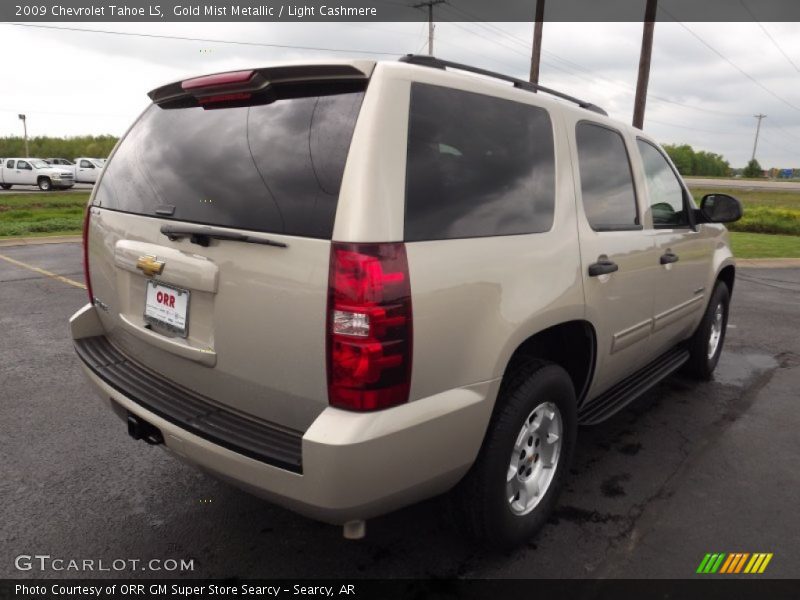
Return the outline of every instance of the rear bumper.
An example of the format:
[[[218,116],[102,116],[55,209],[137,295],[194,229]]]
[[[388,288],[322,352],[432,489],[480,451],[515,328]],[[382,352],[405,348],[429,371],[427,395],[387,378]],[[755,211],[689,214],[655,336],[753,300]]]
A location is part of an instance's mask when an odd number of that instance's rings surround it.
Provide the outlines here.
[[[166,447],[180,457],[240,487],[304,515],[335,524],[376,516],[446,491],[464,475],[477,456],[491,412],[499,380],[451,390],[391,409],[372,413],[356,413],[328,407],[323,410],[306,432],[296,432],[297,466],[292,468],[292,437],[274,438],[273,425],[242,418],[252,427],[261,427],[262,437],[272,435],[273,449],[282,450],[283,462],[272,459],[268,443],[260,455],[247,452],[245,440],[255,438],[252,430],[241,431],[239,441],[219,438],[220,429],[237,432],[236,427],[229,422],[198,423],[197,415],[188,415],[186,423],[175,417],[174,407],[168,409],[142,399],[142,393],[130,372],[117,381],[79,350],[84,370],[102,397],[155,426],[161,431]],[[103,332],[93,306],[87,305],[71,318],[72,332],[77,346],[86,345],[88,339],[102,337]],[[146,373],[153,376],[149,389],[168,403],[172,401],[171,395],[159,393],[170,384],[155,374]],[[213,416],[227,411],[216,406]]]

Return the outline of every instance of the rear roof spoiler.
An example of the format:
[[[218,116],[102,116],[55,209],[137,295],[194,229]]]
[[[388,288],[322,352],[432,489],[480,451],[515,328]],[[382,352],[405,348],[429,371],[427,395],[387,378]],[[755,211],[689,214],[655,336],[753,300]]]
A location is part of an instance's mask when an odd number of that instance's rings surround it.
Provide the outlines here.
[[[255,94],[265,90],[272,85],[320,82],[347,82],[368,81],[375,66],[375,61],[348,61],[348,62],[317,64],[289,64],[257,69],[220,73],[178,81],[151,90],[147,95],[157,105],[173,105],[182,104],[188,101],[198,101],[205,97],[221,94]]]

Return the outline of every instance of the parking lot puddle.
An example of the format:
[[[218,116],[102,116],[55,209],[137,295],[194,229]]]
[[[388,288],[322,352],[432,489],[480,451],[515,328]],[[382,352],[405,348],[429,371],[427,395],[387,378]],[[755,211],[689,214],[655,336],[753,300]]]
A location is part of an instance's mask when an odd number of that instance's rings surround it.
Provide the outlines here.
[[[779,366],[778,360],[771,355],[753,353],[741,354],[729,352],[724,352],[721,357],[714,373],[714,380],[720,384],[741,387],[748,383],[753,378],[767,371],[773,370]]]

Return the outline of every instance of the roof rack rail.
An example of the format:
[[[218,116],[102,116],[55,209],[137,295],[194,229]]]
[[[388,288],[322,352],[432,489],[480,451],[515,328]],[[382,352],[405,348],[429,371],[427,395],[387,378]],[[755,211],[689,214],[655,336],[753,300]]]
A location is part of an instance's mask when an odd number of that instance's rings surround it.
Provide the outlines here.
[[[521,89],[532,92],[543,92],[576,104],[582,108],[607,116],[608,112],[593,104],[555,90],[503,74],[430,56],[426,55],[407,54],[399,59],[401,62],[443,70],[449,68],[478,74],[502,80],[513,84],[515,88]]]

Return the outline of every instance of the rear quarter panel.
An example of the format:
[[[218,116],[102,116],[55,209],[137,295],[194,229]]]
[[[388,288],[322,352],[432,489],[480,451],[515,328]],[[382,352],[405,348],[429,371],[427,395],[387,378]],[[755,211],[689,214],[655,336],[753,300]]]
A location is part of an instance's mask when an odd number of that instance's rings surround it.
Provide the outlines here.
[[[530,336],[553,325],[585,316],[573,184],[565,137],[558,104],[543,97],[465,75],[436,71],[383,62],[376,68],[356,131],[342,190],[334,238],[343,241],[399,241],[403,239],[406,157],[410,87],[412,81],[443,85],[546,107],[553,123],[556,159],[556,201],[553,227],[547,232],[534,234],[417,242],[407,243],[414,321],[414,342],[411,393],[412,401],[452,389],[501,378],[514,350]]]

